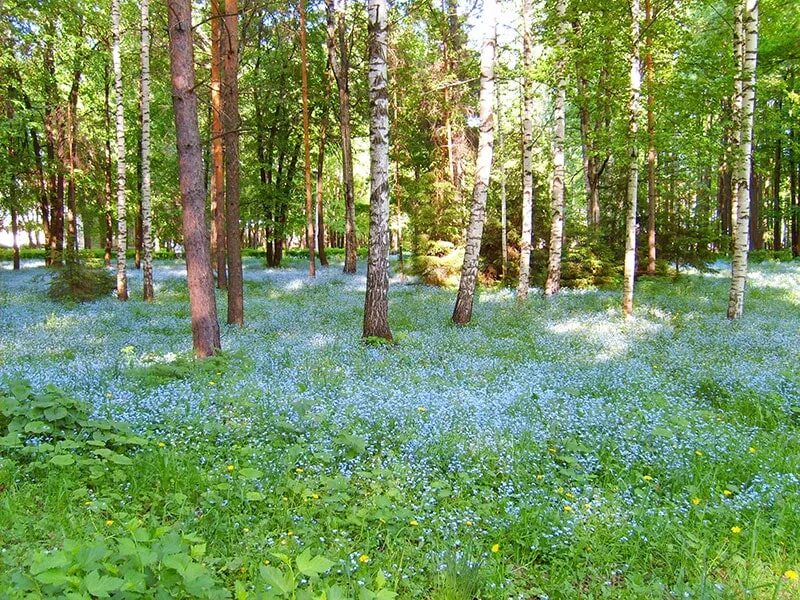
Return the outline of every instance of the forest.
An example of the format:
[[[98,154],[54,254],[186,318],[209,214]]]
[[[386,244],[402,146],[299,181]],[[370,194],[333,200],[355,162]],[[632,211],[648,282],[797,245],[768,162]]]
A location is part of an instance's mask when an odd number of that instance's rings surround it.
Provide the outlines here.
[[[0,0],[0,600],[51,598],[298,600],[463,600],[800,598],[800,298],[800,3],[774,0],[340,0],[276,2],[266,0]]]

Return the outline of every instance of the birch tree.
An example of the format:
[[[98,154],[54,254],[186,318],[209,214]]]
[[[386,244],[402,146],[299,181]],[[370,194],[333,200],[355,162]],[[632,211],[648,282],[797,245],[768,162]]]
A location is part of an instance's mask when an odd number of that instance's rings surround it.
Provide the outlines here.
[[[124,115],[122,70],[120,50],[120,0],[112,0],[111,6],[112,26],[112,58],[114,77],[116,111],[116,147],[117,169],[117,222],[118,226],[117,241],[117,267],[116,271],[117,287],[117,296],[119,300],[124,301],[128,299],[128,291],[126,265],[127,232],[126,213],[126,172]]]
[[[654,114],[655,102],[653,89],[654,83],[654,69],[652,31],[653,19],[652,0],[645,0],[645,60],[647,95],[647,129],[648,139],[647,170],[648,186],[647,190],[648,202],[648,257],[647,274],[655,275],[657,254],[656,245],[656,180],[655,118]]]
[[[494,129],[494,89],[495,85],[494,70],[496,47],[496,0],[483,0],[483,22],[485,29],[481,48],[480,73],[479,114],[480,121],[477,158],[470,216],[467,232],[466,248],[461,273],[459,288],[452,318],[454,323],[463,325],[470,321],[473,307],[481,242],[485,220],[486,204],[493,157]]]
[[[191,0],[168,0],[168,18],[171,72],[181,198],[183,234],[186,256],[187,279],[194,352],[199,357],[209,357],[221,348],[209,244],[205,215],[205,193],[202,151],[198,122],[191,16]]]
[[[737,109],[735,127],[738,137],[734,168],[734,191],[736,210],[733,214],[735,221],[733,254],[731,272],[731,282],[727,315],[730,320],[741,318],[743,314],[749,243],[750,197],[750,185],[757,56],[758,38],[758,0],[741,0],[739,11],[741,17],[737,19],[737,29],[740,33],[736,38],[737,79],[736,92],[739,96],[736,100]]]
[[[560,289],[561,262],[565,209],[565,149],[566,93],[566,37],[569,27],[566,17],[566,0],[558,0],[556,6],[558,22],[558,31],[556,71],[558,75],[554,113],[555,127],[553,145],[553,175],[551,187],[551,223],[548,264],[548,272],[544,289],[545,296],[556,294]]]
[[[152,252],[153,252],[152,241],[150,150],[150,76],[149,72],[150,64],[149,52],[150,48],[149,0],[140,0],[141,20],[141,48],[140,52],[141,66],[141,169],[142,176],[141,195],[142,229],[142,245],[143,299],[148,302],[154,298]]]
[[[533,67],[532,12],[532,0],[523,0],[522,10],[523,43],[522,116],[522,171],[523,179],[522,202],[522,220],[520,246],[519,278],[517,292],[517,299],[524,299],[528,296],[529,287],[531,246],[533,229],[533,169],[532,165],[533,145],[533,89],[531,77],[531,71]]]
[[[365,304],[363,324],[363,338],[376,337],[392,340],[388,319],[388,289],[389,285],[388,262],[389,240],[389,108],[387,58],[388,42],[388,5],[386,0],[369,0],[368,6],[369,50],[369,68],[368,73],[370,117],[370,226]]]
[[[630,147],[627,195],[626,233],[623,280],[623,293],[622,306],[625,317],[632,317],[633,307],[634,282],[636,263],[636,225],[638,182],[638,147],[637,143],[638,123],[640,112],[641,75],[640,56],[640,27],[641,13],[639,0],[631,0],[631,37],[629,111],[629,141]]]

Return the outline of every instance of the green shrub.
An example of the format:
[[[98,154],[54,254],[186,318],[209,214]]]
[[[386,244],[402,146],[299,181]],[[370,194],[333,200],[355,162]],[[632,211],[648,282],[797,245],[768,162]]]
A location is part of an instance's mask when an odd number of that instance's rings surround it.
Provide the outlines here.
[[[94,300],[104,296],[108,296],[114,289],[116,284],[114,275],[104,268],[93,268],[80,260],[77,256],[73,256],[65,262],[63,266],[58,268],[50,281],[48,292],[49,297],[58,300],[73,302],[82,302]]]
[[[426,253],[412,256],[410,273],[419,276],[424,283],[431,285],[450,287],[457,287],[464,258],[464,249],[456,247],[448,242],[434,241],[427,244]]]

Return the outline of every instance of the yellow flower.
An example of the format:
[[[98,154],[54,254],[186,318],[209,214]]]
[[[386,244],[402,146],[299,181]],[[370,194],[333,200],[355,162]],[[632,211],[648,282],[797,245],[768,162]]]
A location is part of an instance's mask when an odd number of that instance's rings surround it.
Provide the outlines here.
[[[733,493],[731,490],[727,489],[726,488],[723,492],[723,494],[727,497],[729,497],[733,495]]]
[[[590,510],[592,507],[593,506],[589,503],[585,503],[584,502],[583,507],[586,510]]]
[[[244,533],[249,533],[250,529],[246,527],[244,528],[243,529]]]
[[[270,564],[270,560],[266,559],[264,559],[263,562],[264,565],[268,565]]]
[[[290,537],[294,535],[293,531],[291,530],[290,529],[287,533],[287,537],[288,536]]]
[[[90,500],[86,500],[84,504],[86,506],[90,506],[94,503]]]
[[[693,497],[691,500],[692,504],[696,506],[700,504],[701,502],[700,498],[696,497]]]
[[[106,520],[105,524],[108,526],[112,526],[114,523],[114,521],[109,519],[110,520]]]
[[[226,470],[229,472],[231,472],[235,470],[235,466],[231,464],[229,464],[228,466],[227,464]]]
[[[468,520],[464,523],[468,526],[472,526],[473,524],[474,523],[470,520]]]
[[[569,505],[565,505],[563,508],[564,512],[568,512],[566,513],[572,512],[573,508]]]
[[[742,529],[740,526],[732,526],[731,528],[731,532],[734,534],[738,534],[741,533]]]
[[[751,454],[757,453],[756,452],[756,448],[751,446],[751,447],[748,448],[748,452]]]
[[[302,474],[304,471],[305,470],[301,467],[297,467],[295,470],[296,473],[298,474]]]
[[[418,521],[414,519],[411,519],[409,522],[409,524],[413,527],[415,527],[419,525]]]
[[[427,412],[427,408],[423,406],[419,406],[417,409],[419,413],[423,413]]]
[[[360,563],[364,564],[365,563],[369,562],[370,558],[369,556],[365,554],[361,554],[358,559]]]
[[[548,452],[552,454],[555,454],[557,452],[556,448],[550,447],[549,449],[548,447]]]
[[[215,382],[214,381],[209,381],[209,385],[213,385],[211,386],[215,385]]]
[[[317,493],[312,493],[312,495],[311,495],[313,499],[319,499],[320,497],[321,496]]]
[[[797,581],[800,576],[796,570],[788,570],[784,572],[784,576],[785,578],[793,581]]]
[[[491,548],[491,552],[494,553],[498,553],[500,549],[500,545],[497,543],[495,543]]]
[[[653,477],[649,475],[644,475],[643,478],[644,481],[648,481],[648,482],[653,480]]]
[[[539,473],[536,477],[537,481],[540,481],[544,479],[544,475],[540,474]]]
[[[574,494],[570,493],[572,492],[567,492],[565,495],[565,497],[569,499],[573,499],[574,498]]]
[[[159,442],[158,445],[159,448],[163,448],[167,445],[163,442]]]
[[[702,456],[703,456],[703,452],[699,450],[696,450],[695,453],[695,455],[699,457]]]

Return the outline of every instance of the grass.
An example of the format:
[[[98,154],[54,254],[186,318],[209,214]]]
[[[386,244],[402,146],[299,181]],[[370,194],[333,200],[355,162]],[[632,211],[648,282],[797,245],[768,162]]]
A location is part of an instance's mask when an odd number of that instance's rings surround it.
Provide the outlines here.
[[[398,344],[364,344],[359,341],[364,276],[345,277],[335,265],[310,282],[302,267],[265,271],[256,258],[246,260],[246,326],[223,329],[223,355],[201,366],[190,359],[185,286],[179,261],[157,262],[155,303],[142,303],[137,272],[131,278],[132,301],[122,304],[110,298],[68,307],[46,299],[47,272],[28,263],[20,274],[0,269],[0,387],[25,378],[37,390],[50,383],[88,403],[97,416],[128,423],[148,441],[127,451],[130,465],[102,461],[82,468],[80,449],[71,449],[79,461],[61,466],[0,449],[0,598],[75,597],[338,598],[431,598],[441,600],[484,598],[798,598],[800,561],[800,377],[797,364],[800,335],[800,264],[767,262],[752,267],[745,320],[733,324],[724,319],[727,279],[723,270],[639,282],[635,319],[622,320],[616,291],[566,291],[549,302],[535,295],[520,306],[509,289],[482,292],[470,327],[450,326],[453,292],[392,280],[390,318]]]

